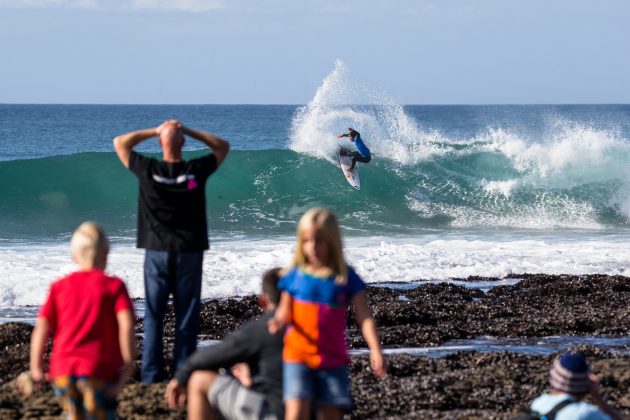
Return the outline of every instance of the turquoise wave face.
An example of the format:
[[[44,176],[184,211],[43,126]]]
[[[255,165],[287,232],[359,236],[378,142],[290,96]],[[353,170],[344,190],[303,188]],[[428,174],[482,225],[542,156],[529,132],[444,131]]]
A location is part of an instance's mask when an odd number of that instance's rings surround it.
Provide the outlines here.
[[[628,227],[629,220],[615,203],[615,198],[627,187],[621,178],[607,178],[597,181],[579,182],[579,178],[545,183],[513,165],[513,161],[498,153],[484,152],[465,154],[449,154],[407,166],[376,156],[370,164],[359,165],[362,182],[362,191],[355,191],[346,183],[339,168],[329,161],[285,150],[231,151],[224,165],[210,179],[206,188],[210,235],[293,235],[297,220],[309,207],[320,206],[334,209],[347,232],[359,234],[414,234],[428,229],[495,228],[573,228],[582,229]],[[114,153],[83,153],[38,159],[0,162],[0,239],[42,238],[55,239],[66,237],[81,221],[94,220],[102,224],[112,236],[134,237],[138,184],[132,174],[122,167]],[[187,158],[201,155],[194,151]]]

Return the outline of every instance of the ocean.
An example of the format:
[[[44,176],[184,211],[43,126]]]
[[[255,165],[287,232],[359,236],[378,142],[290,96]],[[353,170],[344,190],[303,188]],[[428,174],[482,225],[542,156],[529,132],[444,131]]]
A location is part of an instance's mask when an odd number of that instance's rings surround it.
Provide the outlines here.
[[[471,276],[504,277],[518,273],[577,274],[628,274],[630,231],[630,105],[535,105],[457,106],[402,105],[374,89],[351,82],[339,65],[323,82],[308,105],[0,105],[0,317],[29,318],[46,295],[49,283],[74,269],[69,256],[69,236],[85,220],[95,220],[106,229],[112,242],[108,271],[125,279],[132,297],[143,298],[142,251],[134,248],[138,182],[119,162],[112,149],[112,138],[125,132],[159,125],[164,119],[177,118],[189,126],[217,133],[231,142],[232,149],[223,166],[210,179],[206,188],[211,248],[204,260],[203,293],[204,298],[242,295],[257,292],[261,273],[271,266],[288,264],[292,256],[296,223],[305,210],[317,205],[334,209],[343,228],[346,257],[368,283],[453,281]],[[335,134],[351,126],[358,130],[374,156],[370,164],[359,164],[362,189],[356,192],[346,182],[334,159],[339,145]],[[137,147],[140,152],[159,156],[158,141],[150,140]],[[201,144],[189,138],[186,147],[186,158],[202,155]]]

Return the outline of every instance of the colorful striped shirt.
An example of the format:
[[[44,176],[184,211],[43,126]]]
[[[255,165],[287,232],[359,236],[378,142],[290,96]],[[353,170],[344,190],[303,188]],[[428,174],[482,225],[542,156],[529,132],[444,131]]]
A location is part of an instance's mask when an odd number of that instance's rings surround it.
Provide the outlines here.
[[[335,276],[323,277],[318,277],[299,268],[294,268],[281,279],[278,286],[280,290],[288,292],[292,297],[292,305],[291,309],[292,321],[286,332],[284,340],[283,361],[287,363],[302,363],[314,369],[327,369],[345,366],[349,361],[346,340],[346,321],[347,309],[355,295],[365,289],[365,284],[351,267],[348,267],[348,282],[344,285],[335,284]]]

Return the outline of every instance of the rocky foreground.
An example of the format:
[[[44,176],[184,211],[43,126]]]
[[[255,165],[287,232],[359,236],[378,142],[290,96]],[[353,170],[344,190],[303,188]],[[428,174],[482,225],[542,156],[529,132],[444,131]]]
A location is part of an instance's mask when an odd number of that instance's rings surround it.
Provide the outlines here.
[[[436,346],[449,340],[472,338],[479,336],[512,337],[540,337],[556,335],[628,337],[630,329],[630,278],[618,276],[569,276],[523,275],[524,280],[513,286],[499,286],[487,292],[446,284],[426,285],[410,290],[397,290],[386,288],[369,288],[368,293],[384,347]],[[437,359],[405,355],[388,355],[389,375],[380,381],[371,374],[367,356],[353,356],[351,371],[352,392],[357,405],[347,418],[510,418],[546,388],[548,369],[554,356],[522,355],[504,352],[495,353],[461,352]],[[12,381],[20,372],[28,369],[28,344],[32,327],[27,324],[10,323],[0,325],[0,349],[4,350],[0,363],[0,419],[57,417],[61,412],[50,390],[43,390],[24,400],[16,392]],[[593,347],[578,347],[587,355],[593,371],[600,378],[602,391],[607,400],[630,418],[630,349],[622,355]],[[239,299],[213,300],[205,303],[203,309],[202,338],[219,339],[240,326],[245,321],[260,314],[254,296]],[[126,387],[119,399],[119,417],[131,419],[150,418],[185,418],[185,410],[169,410],[163,401],[164,384],[147,386],[139,383],[137,373],[134,382]],[[349,345],[354,348],[366,347],[359,332],[349,319]],[[166,326],[167,342],[172,340],[172,315]],[[136,328],[142,332],[141,321]]]

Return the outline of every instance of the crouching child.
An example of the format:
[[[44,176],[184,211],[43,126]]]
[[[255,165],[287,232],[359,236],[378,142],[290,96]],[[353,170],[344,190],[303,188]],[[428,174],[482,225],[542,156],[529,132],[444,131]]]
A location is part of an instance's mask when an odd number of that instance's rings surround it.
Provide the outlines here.
[[[275,335],[268,332],[267,323],[273,316],[281,295],[277,287],[280,270],[276,268],[268,271],[263,278],[262,293],[259,300],[265,312],[261,318],[248,322],[237,331],[225,338],[221,343],[199,350],[188,358],[180,367],[174,377],[167,386],[166,398],[170,407],[184,404],[187,398],[188,419],[220,418],[229,419],[284,419],[284,410],[282,396],[282,355],[283,339],[281,334]],[[226,370],[243,363],[248,366],[251,378],[238,374],[238,379]]]

